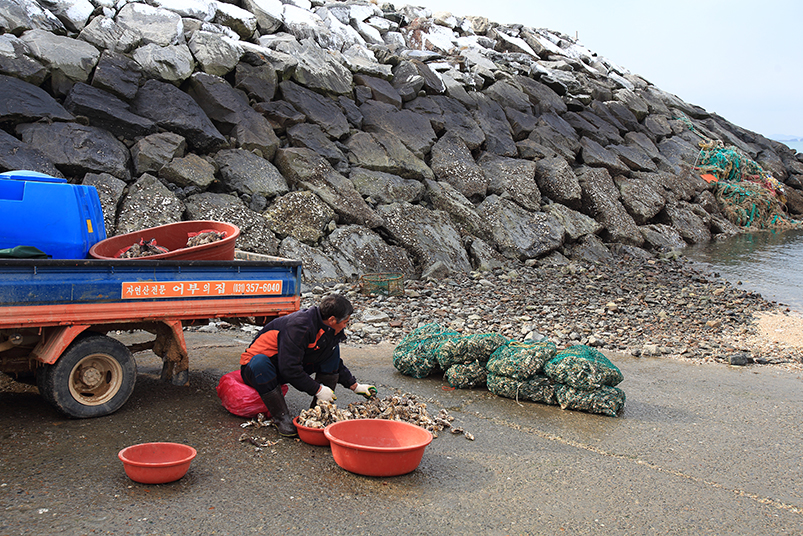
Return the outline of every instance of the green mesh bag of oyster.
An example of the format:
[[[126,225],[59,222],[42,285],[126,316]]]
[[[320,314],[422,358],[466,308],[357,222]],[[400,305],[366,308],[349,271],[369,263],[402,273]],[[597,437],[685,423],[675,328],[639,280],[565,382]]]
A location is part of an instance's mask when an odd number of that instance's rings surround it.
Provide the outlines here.
[[[619,369],[599,351],[586,345],[575,345],[560,351],[544,365],[544,374],[557,383],[569,385],[577,389],[586,390],[594,390],[604,386],[614,386],[623,381],[623,376]]]
[[[392,360],[394,366],[400,373],[420,379],[428,376],[439,369],[436,353],[438,347],[450,338],[460,336],[457,332],[449,330],[436,323],[430,323],[417,328],[403,338],[394,350]]]
[[[477,361],[466,364],[459,363],[450,366],[444,375],[444,377],[451,387],[463,389],[464,388],[471,388],[477,386],[485,385],[486,382],[487,372],[484,365]]]
[[[477,361],[484,365],[498,348],[510,342],[508,338],[502,335],[494,333],[466,335],[446,340],[437,350],[436,355],[439,365],[443,370],[447,370],[455,364],[468,364]]]
[[[624,391],[618,388],[604,385],[597,389],[593,390],[587,390],[577,389],[567,385],[557,385],[555,389],[557,400],[562,409],[576,410],[611,416],[617,416],[622,410],[625,404],[626,398]]]
[[[491,356],[486,366],[488,372],[498,376],[504,376],[522,381],[532,378],[541,372],[545,363],[556,355],[556,346],[552,341],[538,342],[526,342],[512,341],[506,345],[499,347]]]
[[[509,377],[496,375],[489,373],[486,382],[489,391],[496,395],[517,400],[527,400],[547,404],[554,405],[558,404],[555,391],[556,385],[548,378],[542,375],[538,375],[531,379],[526,381],[519,381]]]

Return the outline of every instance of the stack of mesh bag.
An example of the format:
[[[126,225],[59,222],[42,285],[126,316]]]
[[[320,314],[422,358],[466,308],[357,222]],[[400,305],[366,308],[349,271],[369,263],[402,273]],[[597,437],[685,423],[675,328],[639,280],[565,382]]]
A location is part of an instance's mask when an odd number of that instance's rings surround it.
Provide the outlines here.
[[[445,380],[454,388],[468,388],[484,385],[494,394],[508,398],[558,405],[562,408],[616,416],[625,405],[625,393],[615,386],[623,380],[621,372],[599,350],[583,345],[576,345],[557,352],[555,343],[549,341],[531,342],[512,341],[499,334],[461,335],[434,322],[418,328],[406,336],[397,346],[393,354],[393,365],[403,374],[417,378],[423,378],[442,370]]]
[[[556,383],[555,390],[556,398],[562,409],[569,409],[616,416],[624,406],[626,397],[624,392],[616,387],[623,379],[622,373],[599,350],[583,345],[576,345],[560,351],[544,365],[544,374]]]
[[[487,385],[489,390],[496,395],[519,400],[527,400],[554,405],[558,404],[553,381],[543,375],[543,369],[545,364],[556,355],[556,347],[554,343],[548,341],[540,342],[520,342],[514,341],[497,349],[487,363],[486,368],[488,372]]]

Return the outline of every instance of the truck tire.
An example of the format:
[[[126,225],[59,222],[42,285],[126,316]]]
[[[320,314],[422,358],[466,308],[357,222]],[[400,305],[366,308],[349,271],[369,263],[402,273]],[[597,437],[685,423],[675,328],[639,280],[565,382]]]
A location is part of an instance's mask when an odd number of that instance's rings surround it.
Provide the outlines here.
[[[74,341],[53,365],[43,365],[37,373],[37,385],[42,396],[61,413],[74,418],[88,418],[108,415],[119,409],[127,400],[133,391],[136,379],[136,362],[126,346],[113,338],[97,334],[91,334]]]

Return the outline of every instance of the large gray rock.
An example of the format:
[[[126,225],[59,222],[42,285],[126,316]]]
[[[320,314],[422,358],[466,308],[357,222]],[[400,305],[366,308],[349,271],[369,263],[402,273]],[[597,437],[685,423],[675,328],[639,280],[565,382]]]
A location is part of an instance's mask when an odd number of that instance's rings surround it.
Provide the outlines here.
[[[141,35],[144,44],[152,43],[161,47],[166,47],[183,43],[183,24],[182,17],[178,14],[169,10],[141,3],[128,3],[121,8],[116,18],[116,22],[121,26]]]
[[[185,80],[192,74],[195,67],[195,61],[188,47],[184,44],[167,46],[161,46],[154,43],[150,43],[136,49],[133,53],[133,58],[149,77],[173,83],[179,83]]]
[[[352,166],[390,173],[406,178],[422,180],[435,178],[433,172],[422,160],[418,158],[397,138],[383,131],[372,133],[356,131],[346,142],[348,153],[349,162]]]
[[[98,16],[93,19],[81,31],[78,38],[91,44],[103,51],[126,53],[130,52],[142,44],[142,35],[139,31],[117,23],[114,19],[104,16]]]
[[[603,168],[592,168],[584,166],[577,171],[578,178],[583,192],[583,210],[605,227],[604,235],[611,241],[631,245],[639,246],[643,243],[644,239],[633,219],[619,200],[620,194],[607,170]]]
[[[649,113],[649,107],[646,101],[637,94],[633,90],[625,88],[614,92],[614,98],[625,106],[628,110],[634,114],[638,121],[642,121]]]
[[[131,148],[131,154],[136,174],[141,175],[145,173],[158,174],[159,170],[176,157],[183,157],[187,148],[186,140],[180,135],[169,132],[161,132],[144,137],[137,141]]]
[[[246,9],[242,9],[233,3],[217,2],[216,5],[217,9],[212,21],[231,30],[243,41],[247,41],[254,37],[257,27],[257,17]]]
[[[561,114],[567,112],[567,106],[560,96],[547,86],[526,76],[516,76],[514,79],[519,85],[524,93],[529,97],[529,101],[533,106],[534,113],[537,115],[550,112]]]
[[[221,180],[229,190],[252,196],[256,194],[268,199],[286,194],[289,190],[287,182],[277,168],[269,161],[243,149],[231,149],[218,152],[214,157],[219,170]]]
[[[49,74],[47,69],[39,62],[29,57],[27,45],[11,33],[0,35],[0,74],[8,75],[39,87]]]
[[[205,73],[218,76],[225,76],[237,66],[243,53],[243,49],[238,43],[227,36],[211,32],[201,31],[194,32],[187,45],[196,61]]]
[[[697,174],[689,173],[676,174],[665,172],[650,173],[638,172],[633,172],[630,176],[634,179],[642,181],[648,181],[653,185],[654,189],[658,192],[668,201],[691,201],[697,194],[711,187]]]
[[[89,173],[84,176],[82,183],[83,185],[94,186],[97,191],[104,218],[104,225],[107,237],[116,235],[116,221],[117,208],[122,197],[126,186],[125,182],[106,173],[97,174]]]
[[[222,78],[204,73],[195,73],[189,78],[186,92],[192,97],[220,131],[236,140],[238,146],[247,150],[259,150],[266,159],[271,160],[279,145],[279,140],[265,117],[251,107],[245,93],[234,88]]]
[[[610,145],[605,148],[615,155],[633,171],[650,171],[654,172],[659,169],[647,153],[636,146],[630,145]]]
[[[527,210],[536,211],[540,210],[541,194],[535,181],[536,163],[531,161],[497,156],[490,153],[485,153],[480,158],[478,162],[488,180],[488,192],[493,194],[506,196]]]
[[[63,94],[72,82],[83,82],[87,81],[100,56],[98,49],[86,42],[56,35],[44,30],[34,29],[24,33],[20,38],[27,46],[32,56],[48,68],[53,79],[54,90]]]
[[[66,33],[66,29],[61,21],[48,10],[44,9],[36,0],[6,0],[0,3],[0,30],[4,33],[10,33],[18,36],[27,30],[40,29],[62,35]]]
[[[637,225],[644,225],[654,218],[664,207],[666,202],[663,196],[656,190],[654,182],[635,179],[630,179],[622,177],[616,177],[614,181],[621,195],[621,202],[628,212],[633,218]]]
[[[400,110],[395,106],[375,101],[368,101],[360,107],[363,118],[363,127],[365,131],[371,132],[383,131],[397,137],[408,147],[416,157],[423,160],[430,151],[437,138],[435,133],[427,119],[409,110]]]
[[[173,85],[155,80],[148,80],[139,90],[132,104],[132,112],[150,119],[164,129],[178,134],[184,137],[193,149],[203,152],[211,152],[227,145],[227,141],[214,125],[194,99]]]
[[[186,211],[186,218],[190,220],[211,220],[228,222],[239,227],[240,233],[236,245],[238,249],[266,255],[276,255],[279,247],[279,242],[265,219],[259,214],[251,210],[237,196],[209,192],[189,196],[185,201]]]
[[[370,198],[375,204],[388,204],[400,202],[416,203],[420,201],[423,195],[425,188],[421,182],[411,179],[405,179],[392,174],[360,168],[353,168],[350,173],[349,178],[359,193],[366,198]]]
[[[486,141],[486,135],[474,119],[466,107],[459,100],[446,96],[434,95],[426,97],[419,97],[405,104],[405,108],[413,111],[420,115],[424,115],[430,122],[435,132],[439,133],[443,131],[450,132],[460,137],[470,150],[478,149]]]
[[[512,136],[511,129],[504,111],[500,105],[483,94],[473,94],[476,108],[471,110],[472,116],[485,134],[485,150],[492,153],[503,156],[515,157],[518,153],[517,148]]]
[[[100,58],[92,76],[91,82],[92,86],[109,92],[126,101],[130,101],[135,97],[143,78],[143,74],[138,63],[124,55],[116,52],[104,51]]]
[[[595,141],[584,136],[580,141],[581,147],[580,160],[589,167],[604,167],[613,175],[625,174],[629,172],[628,166],[614,153],[608,150]]]
[[[29,170],[47,174],[54,177],[63,178],[62,174],[55,166],[52,160],[38,149],[23,142],[2,130],[0,130],[0,171]]]
[[[384,228],[394,241],[406,249],[422,272],[426,273],[435,265],[439,263],[448,271],[459,273],[469,271],[471,266],[459,234],[452,225],[446,212],[429,210],[421,206],[404,203],[396,203],[389,205],[381,205],[376,209],[384,221]]]
[[[335,212],[315,194],[310,191],[294,191],[277,198],[273,204],[262,214],[270,226],[271,230],[281,239],[291,236],[304,243],[314,246],[324,237],[325,231],[335,218]]]
[[[303,123],[294,125],[287,129],[287,136],[288,140],[292,146],[308,148],[327,159],[332,166],[340,172],[347,173],[349,168],[347,158],[334,142],[330,140],[318,125],[307,123]]]
[[[482,239],[473,237],[465,237],[464,242],[472,266],[474,270],[483,271],[491,271],[500,268],[510,268],[511,264],[510,260],[500,254]]]
[[[383,103],[390,105],[399,110],[402,105],[402,99],[399,93],[387,80],[373,76],[369,76],[364,74],[356,74],[353,78],[356,85],[369,88],[371,92],[371,99]]]
[[[543,207],[543,211],[557,220],[564,228],[567,241],[572,242],[579,240],[582,236],[597,234],[603,230],[603,226],[591,217],[571,209],[566,206],[559,203],[552,203]]]
[[[451,185],[447,182],[439,182],[426,180],[427,195],[432,207],[448,214],[451,220],[461,235],[478,237],[487,241],[491,239],[492,233],[487,223],[477,212],[473,204]]]
[[[494,83],[482,91],[486,95],[496,102],[503,108],[509,107],[529,116],[533,114],[533,108],[527,94],[523,92],[519,85],[507,80],[501,80]]]
[[[156,131],[157,125],[149,119],[130,112],[129,105],[110,93],[98,88],[82,83],[76,83],[69,92],[64,102],[65,108],[74,115],[87,117],[92,126],[102,128],[121,138],[132,140],[138,137],[146,136]]]
[[[328,237],[328,243],[333,252],[332,256],[337,262],[342,272],[349,277],[359,276],[368,273],[399,273],[406,277],[414,277],[418,274],[414,265],[407,252],[404,248],[387,244],[379,235],[372,231],[356,225],[337,227]]]
[[[481,198],[485,196],[488,185],[488,180],[481,167],[477,165],[465,143],[455,134],[448,132],[432,147],[430,165],[437,178],[450,184],[466,198]]]
[[[276,166],[292,187],[309,190],[315,193],[339,215],[342,223],[363,225],[370,228],[379,227],[382,223],[382,219],[368,206],[349,180],[333,169],[331,165],[322,157],[307,149],[301,148],[287,148],[278,150],[275,160]]]
[[[614,260],[611,252],[605,245],[600,238],[595,235],[585,235],[576,242],[565,245],[563,249],[563,254],[567,257],[576,261],[578,260],[590,263],[609,263]]]
[[[352,92],[352,74],[329,54],[308,38],[299,44],[284,44],[277,46],[276,50],[293,56],[297,59],[298,63],[291,77],[299,84],[313,90],[327,94],[342,95]]]
[[[216,180],[215,175],[215,166],[203,158],[195,154],[191,153],[184,157],[178,157],[174,159],[159,170],[159,177],[169,182],[177,185],[181,187],[194,187],[199,190],[204,191]]]
[[[11,125],[32,122],[44,119],[50,121],[71,121],[75,118],[46,91],[34,85],[10,76],[0,75],[0,122]]]
[[[553,201],[563,204],[574,209],[580,209],[582,195],[582,191],[577,177],[564,158],[557,156],[540,160],[536,164],[535,179],[541,194]]]
[[[242,61],[236,65],[235,72],[235,88],[239,89],[245,92],[249,98],[258,102],[265,101],[271,101],[274,97],[278,81],[276,71],[269,62],[260,59],[252,58],[250,63],[246,61]]]
[[[312,122],[318,125],[331,137],[335,139],[341,139],[349,133],[349,124],[339,105],[332,100],[290,81],[286,81],[279,84],[283,98],[294,106],[298,111],[302,113]]]
[[[35,123],[18,125],[17,130],[24,142],[39,149],[65,174],[81,176],[87,172],[107,173],[124,180],[129,179],[128,163],[130,155],[126,146],[107,131],[96,127],[79,125],[74,123]]]
[[[301,260],[303,268],[302,273],[302,283],[307,286],[318,284],[333,284],[343,282],[344,276],[338,267],[337,263],[319,250],[303,243],[293,237],[286,237],[281,243],[278,249],[278,253],[281,257]],[[304,285],[301,290],[306,290]]]
[[[568,137],[562,134],[553,127],[544,121],[542,117],[536,127],[527,138],[550,150],[569,162],[574,162],[581,148],[579,141],[573,137]]]
[[[478,213],[486,220],[492,231],[492,241],[498,251],[508,258],[522,260],[541,257],[557,249],[563,244],[565,231],[560,223],[553,217],[543,212],[530,212],[510,201],[491,194],[477,208]]]
[[[123,234],[180,221],[184,210],[184,204],[166,187],[155,177],[149,174],[145,174],[130,186],[127,194],[122,200],[117,218],[116,233]]]
[[[280,29],[283,21],[283,3],[279,0],[243,0],[242,7],[249,11],[255,16],[258,28],[263,34],[272,34]]]
[[[679,232],[671,226],[663,224],[650,224],[639,228],[644,238],[646,246],[658,251],[666,251],[685,248],[687,244]]]
[[[711,240],[711,234],[707,224],[692,208],[694,206],[687,203],[681,202],[669,204],[665,207],[666,221],[672,227],[677,230],[686,242],[693,244],[703,243]]]

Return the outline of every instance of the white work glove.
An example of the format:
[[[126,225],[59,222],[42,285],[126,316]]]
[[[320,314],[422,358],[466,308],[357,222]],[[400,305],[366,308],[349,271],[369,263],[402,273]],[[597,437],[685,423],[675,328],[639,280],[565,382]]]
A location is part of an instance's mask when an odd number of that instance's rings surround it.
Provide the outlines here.
[[[316,394],[316,398],[321,401],[329,402],[329,403],[333,402],[336,398],[332,389],[324,385],[321,385],[320,388]]]
[[[354,390],[355,393],[361,395],[367,399],[369,399],[377,394],[377,389],[374,385],[363,384],[357,383],[357,384]]]

